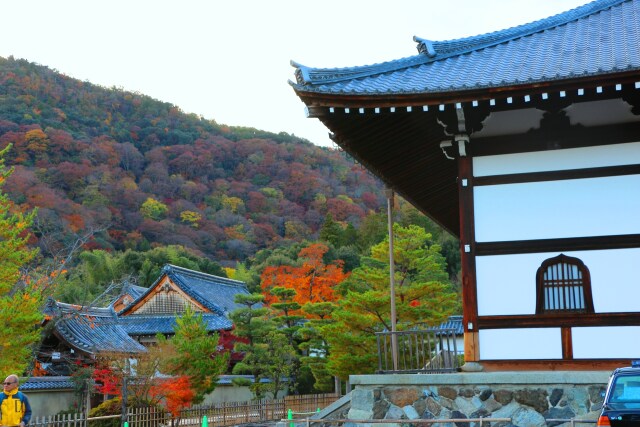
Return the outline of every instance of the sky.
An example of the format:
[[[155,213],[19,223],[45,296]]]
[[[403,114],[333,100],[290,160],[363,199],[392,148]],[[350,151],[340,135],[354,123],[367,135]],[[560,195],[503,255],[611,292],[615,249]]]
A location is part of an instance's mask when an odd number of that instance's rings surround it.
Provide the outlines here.
[[[538,20],[586,4],[588,0],[323,0],[316,1],[267,0],[22,0],[3,2],[0,29],[0,57],[22,58],[56,70],[68,76],[109,88],[116,87],[177,105],[184,113],[193,113],[221,124],[252,127],[277,133],[284,132],[305,138],[317,145],[333,146],[326,129],[318,120],[305,117],[304,106],[287,82],[294,79],[291,60],[307,66],[324,68],[364,65],[415,55],[417,51],[413,36],[434,40],[448,40],[491,32]]]

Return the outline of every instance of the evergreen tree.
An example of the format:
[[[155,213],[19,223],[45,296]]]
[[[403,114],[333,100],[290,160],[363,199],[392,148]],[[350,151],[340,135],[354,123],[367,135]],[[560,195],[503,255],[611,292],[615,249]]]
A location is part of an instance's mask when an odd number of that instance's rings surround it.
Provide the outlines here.
[[[371,255],[362,266],[354,270],[351,275],[341,286],[343,297],[335,302],[337,307],[332,314],[333,322],[320,327],[323,336],[328,342],[331,350],[327,368],[334,374],[345,379],[351,374],[374,373],[377,363],[377,356],[375,332],[391,330],[389,279],[389,250],[388,239],[371,248]],[[424,229],[417,226],[402,227],[395,223],[394,229],[395,284],[397,321],[398,331],[419,325],[434,326],[461,308],[458,296],[447,282],[446,266],[438,245],[432,243],[432,237]]]
[[[165,366],[171,374],[187,376],[195,395],[193,402],[198,403],[202,402],[205,396],[216,388],[219,376],[226,371],[228,364],[228,353],[216,353],[219,338],[217,334],[209,335],[201,314],[195,313],[188,307],[184,314],[176,320],[175,333],[170,342],[175,349],[175,355],[168,360]],[[161,342],[163,337],[158,337]]]

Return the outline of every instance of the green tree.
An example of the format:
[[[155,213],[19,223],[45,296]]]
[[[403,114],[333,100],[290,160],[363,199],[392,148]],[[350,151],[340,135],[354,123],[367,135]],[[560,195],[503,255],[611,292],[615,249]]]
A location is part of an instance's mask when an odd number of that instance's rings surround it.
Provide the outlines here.
[[[217,385],[218,377],[226,371],[228,364],[228,353],[216,353],[219,338],[217,334],[209,335],[201,314],[195,313],[188,307],[185,312],[180,318],[176,319],[175,334],[170,341],[177,353],[168,359],[164,366],[168,373],[176,375],[185,375],[189,378],[192,388],[195,393],[194,403],[201,403],[206,395],[214,390]],[[159,342],[164,342],[164,336],[158,335]]]
[[[325,216],[325,220],[319,232],[319,239],[326,242],[338,248],[342,242],[343,228],[339,223],[335,221],[332,215],[329,213]]]
[[[263,398],[270,388],[262,379],[272,380],[271,376],[275,370],[284,370],[284,367],[271,366],[291,363],[286,359],[277,359],[272,356],[274,349],[270,347],[269,342],[274,340],[275,324],[267,318],[270,309],[262,306],[265,297],[261,294],[238,294],[235,298],[236,303],[242,306],[229,314],[235,326],[234,334],[245,340],[236,342],[235,350],[245,354],[244,359],[233,367],[233,374],[248,374],[253,376],[253,380],[250,384],[239,381],[233,381],[238,385],[248,385],[257,398]],[[286,347],[290,348],[284,335],[280,334],[284,340]],[[282,343],[280,339],[277,341]]]
[[[322,336],[328,341],[331,350],[327,367],[331,373],[345,379],[351,374],[373,373],[376,369],[377,359],[375,332],[391,329],[389,279],[389,250],[388,239],[371,248],[371,257],[365,260],[362,266],[354,270],[351,275],[341,286],[343,297],[336,302],[337,307],[332,314],[333,322],[321,327]],[[422,228],[414,225],[404,227],[394,224],[394,246],[397,325],[400,330],[420,325],[433,326],[441,322],[460,308],[459,298],[447,281],[446,266],[438,244],[433,244],[431,235]]]
[[[33,222],[35,211],[27,214],[15,211],[12,203],[4,192],[0,192],[0,325],[0,371],[6,375],[12,373],[22,373],[29,363],[33,346],[39,341],[40,335],[38,325],[42,317],[40,310],[41,296],[37,282],[22,276],[21,269],[36,256],[37,250],[28,248],[29,228]],[[4,158],[10,146],[0,151],[0,189],[14,170],[5,167]]]
[[[168,207],[163,203],[151,197],[148,197],[145,202],[141,205],[140,210],[141,214],[146,218],[157,220],[162,219],[168,211]]]
[[[298,332],[301,342],[298,347],[307,355],[301,358],[302,366],[311,372],[315,381],[313,385],[314,390],[318,392],[330,392],[334,391],[334,386],[333,375],[328,371],[327,364],[330,349],[327,342],[321,334],[322,327],[332,323],[331,315],[335,307],[335,303],[329,302],[322,302],[318,303],[307,303],[301,308],[309,320]]]

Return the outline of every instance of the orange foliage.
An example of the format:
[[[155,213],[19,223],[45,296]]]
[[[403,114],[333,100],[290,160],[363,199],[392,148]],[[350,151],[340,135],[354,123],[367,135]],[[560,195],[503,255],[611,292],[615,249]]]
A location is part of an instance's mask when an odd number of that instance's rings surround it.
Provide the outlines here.
[[[93,373],[93,379],[95,383],[95,388],[97,392],[102,394],[109,395],[115,395],[119,396],[121,393],[121,387],[116,374],[114,371],[108,368],[96,368]]]
[[[264,269],[261,278],[261,284],[266,302],[270,304],[278,301],[277,297],[270,293],[270,289],[277,287],[283,287],[297,290],[294,301],[302,305],[308,302],[314,303],[319,302],[329,302],[335,300],[334,290],[335,286],[347,278],[348,274],[343,271],[343,262],[339,260],[327,265],[323,261],[324,254],[328,251],[328,247],[321,243],[316,243],[302,249],[297,256],[305,262],[299,267],[286,266],[268,267]]]
[[[176,378],[172,378],[160,381],[153,385],[150,390],[150,394],[153,396],[154,400],[159,400],[164,399],[167,410],[175,417],[179,416],[181,410],[190,406],[196,393],[191,388],[190,382],[187,376],[181,376]]]

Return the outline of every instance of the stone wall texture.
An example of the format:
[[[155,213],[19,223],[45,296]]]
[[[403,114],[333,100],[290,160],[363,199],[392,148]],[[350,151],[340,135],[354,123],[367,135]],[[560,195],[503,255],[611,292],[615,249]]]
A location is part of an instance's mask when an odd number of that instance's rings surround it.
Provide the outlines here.
[[[422,419],[455,419],[459,420],[485,418],[511,419],[510,421],[482,422],[493,427],[554,427],[565,423],[551,420],[596,420],[601,409],[606,382],[570,384],[565,382],[558,384],[544,384],[544,380],[528,384],[424,384],[382,384],[356,385],[351,394],[351,403],[347,417],[352,420],[369,420],[400,419],[407,420],[406,424],[410,426],[411,420]],[[458,421],[454,423],[443,423],[445,427],[479,427],[477,422]],[[593,423],[578,423],[577,426],[593,426]],[[348,423],[346,427],[353,427],[356,423]],[[380,423],[370,425],[381,427]]]

